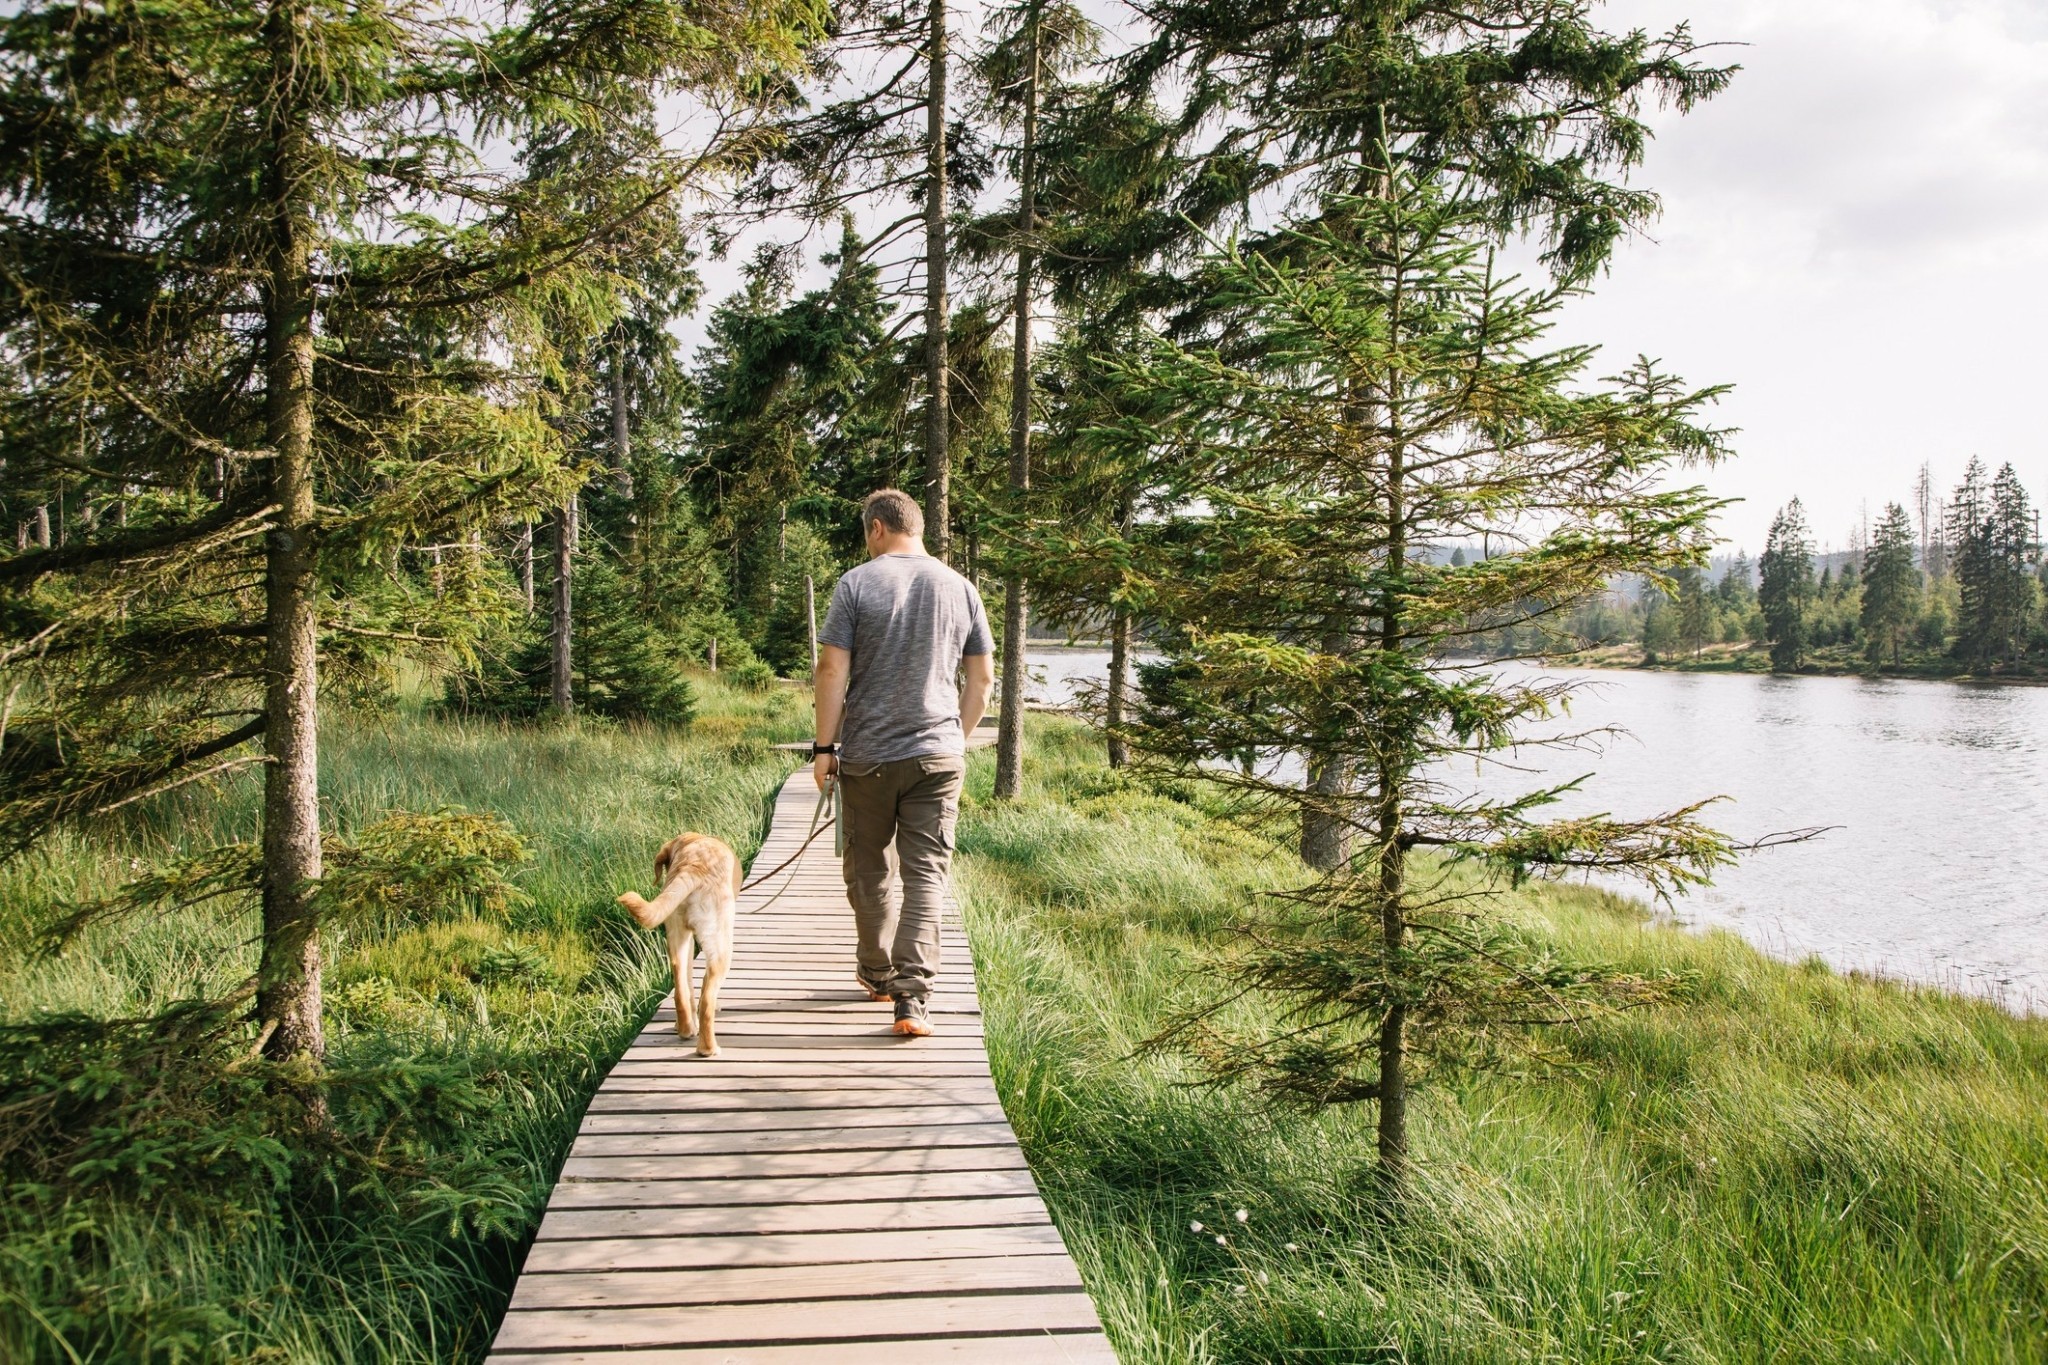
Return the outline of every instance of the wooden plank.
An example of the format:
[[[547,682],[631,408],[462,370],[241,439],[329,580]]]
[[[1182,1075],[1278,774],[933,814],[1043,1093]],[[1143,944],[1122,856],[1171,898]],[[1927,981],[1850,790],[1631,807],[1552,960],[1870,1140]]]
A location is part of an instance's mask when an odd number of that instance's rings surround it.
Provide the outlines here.
[[[648,1080],[620,1086],[607,1085],[592,1098],[590,1112],[641,1107],[663,1100],[700,1096],[714,1109],[726,1103],[725,1091],[757,1095],[843,1095],[852,1103],[894,1103],[909,1094],[960,1095],[972,1103],[994,1094],[992,1082],[958,1078],[931,1079],[919,1073],[863,1077],[857,1085],[849,1086],[839,1079],[819,1078],[814,1085],[804,1086],[801,1077],[726,1075],[707,1072],[704,1076],[693,1075],[675,1080]]]
[[[722,1030],[740,1030],[752,1033],[776,1032],[817,1033],[862,1031],[889,1025],[893,1013],[888,1003],[862,1002],[866,1008],[844,1012],[832,1012],[825,1009],[795,1010],[734,1005],[722,999],[717,1023]],[[948,1033],[980,1036],[983,1026],[978,1016],[968,1016],[948,1023]],[[651,1023],[642,1030],[642,1036],[673,1032],[673,1020],[669,1019]]]
[[[889,1027],[894,1019],[878,1019],[863,1029],[794,1033],[786,1022],[771,1033],[740,1027],[729,1031],[718,1026],[719,1047],[740,1058],[770,1052],[897,1052],[930,1056],[936,1052],[981,1052],[981,1028],[957,1034],[945,1030],[934,1020],[932,1038],[905,1038]],[[664,1062],[680,1052],[692,1052],[697,1045],[672,1030],[635,1042],[617,1062],[623,1066],[637,1062]]]
[[[585,1135],[750,1132],[820,1128],[892,1127],[906,1125],[1002,1123],[1006,1117],[999,1104],[978,1105],[933,1105],[851,1109],[789,1108],[749,1111],[722,1111],[713,1116],[697,1113],[608,1113],[587,1115],[581,1129]]]
[[[979,1086],[966,1082],[950,1082],[944,1085],[909,1084],[885,1090],[863,1091],[849,1088],[787,1089],[779,1082],[766,1092],[726,1089],[665,1092],[607,1092],[594,1097],[589,1112],[592,1116],[619,1113],[667,1113],[713,1115],[729,1112],[763,1112],[786,1109],[850,1110],[855,1109],[967,1104],[999,1105],[1000,1101],[992,1084]]]
[[[1004,1146],[983,1147],[913,1147],[860,1151],[707,1154],[690,1156],[686,1169],[691,1177],[712,1178],[749,1176],[846,1175],[923,1171],[1026,1169],[1021,1149]],[[562,1181],[649,1180],[674,1179],[681,1168],[675,1158],[664,1156],[571,1156],[564,1162]]]
[[[761,1341],[779,1345],[807,1341],[904,1340],[905,1332],[936,1334],[1084,1331],[1100,1326],[1085,1292],[1058,1292],[780,1303],[767,1310],[757,1305],[703,1305],[684,1310],[664,1308],[617,1308],[591,1311],[544,1310],[508,1314],[498,1340],[506,1350],[732,1345]]]
[[[825,1266],[757,1267],[680,1271],[624,1271],[535,1275],[520,1280],[512,1301],[512,1311],[555,1308],[650,1307],[856,1297],[873,1293],[878,1282],[893,1279],[928,1294],[1081,1288],[1081,1282],[1069,1258],[1058,1253],[1023,1256],[952,1258],[911,1263],[906,1271],[869,1263]]]
[[[1030,1254],[1065,1250],[1057,1231],[1049,1222],[997,1227],[941,1227],[799,1234],[592,1239],[535,1241],[521,1274],[628,1267],[642,1270],[905,1261],[984,1255]]]
[[[1029,1196],[838,1203],[794,1203],[778,1205],[702,1205],[601,1209],[550,1208],[535,1236],[538,1241],[649,1237],[675,1238],[746,1234],[852,1232],[900,1226],[985,1228],[1049,1222],[1045,1206],[1035,1193]]]
[[[663,1068],[686,1067],[703,1068],[721,1061],[736,1064],[751,1062],[814,1062],[824,1065],[863,1065],[921,1069],[926,1066],[974,1060],[985,1065],[983,1048],[972,1045],[962,1049],[942,1048],[932,1039],[915,1039],[881,1033],[870,1039],[844,1040],[837,1046],[754,1046],[744,1038],[720,1039],[721,1057],[716,1059],[699,1058],[690,1045],[673,1049],[671,1057],[645,1060],[631,1055],[617,1065],[627,1074],[659,1074]]]
[[[836,1172],[790,1177],[737,1176],[732,1178],[634,1181],[564,1181],[551,1200],[550,1209],[620,1208],[674,1206],[871,1201],[1002,1196],[1030,1197],[1038,1191],[1027,1169],[851,1175]]]
[[[833,1078],[851,1084],[866,1084],[871,1080],[914,1075],[935,1078],[988,1078],[991,1073],[984,1057],[971,1060],[926,1062],[912,1070],[886,1061],[858,1058],[835,1061],[812,1060],[808,1062],[746,1060],[723,1057],[648,1067],[642,1075],[619,1077],[619,1085],[626,1086],[638,1081],[657,1086],[689,1078],[698,1070],[734,1076],[777,1076],[795,1078]]]
[[[855,1129],[812,1129],[730,1132],[700,1132],[620,1135],[580,1133],[571,1150],[571,1156],[693,1155],[734,1152],[829,1151],[887,1148],[909,1142],[929,1146],[982,1146],[1011,1144],[1016,1141],[1006,1121],[992,1121],[984,1123],[874,1126]]]
[[[491,1365],[735,1365],[928,1365],[1116,1365],[1116,1357],[1103,1334],[1096,1332],[943,1339],[889,1340],[849,1343],[693,1348],[528,1354],[492,1354]]]

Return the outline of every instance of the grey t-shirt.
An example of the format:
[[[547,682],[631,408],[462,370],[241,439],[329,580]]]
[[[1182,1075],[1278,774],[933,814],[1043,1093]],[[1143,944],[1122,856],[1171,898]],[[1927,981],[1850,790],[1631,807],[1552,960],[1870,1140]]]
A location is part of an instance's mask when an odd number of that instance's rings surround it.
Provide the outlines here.
[[[979,593],[968,580],[932,556],[892,552],[848,570],[835,587],[819,643],[847,650],[851,658],[841,735],[843,763],[872,764],[933,755],[964,753],[956,675],[963,656],[991,654],[992,638]]]

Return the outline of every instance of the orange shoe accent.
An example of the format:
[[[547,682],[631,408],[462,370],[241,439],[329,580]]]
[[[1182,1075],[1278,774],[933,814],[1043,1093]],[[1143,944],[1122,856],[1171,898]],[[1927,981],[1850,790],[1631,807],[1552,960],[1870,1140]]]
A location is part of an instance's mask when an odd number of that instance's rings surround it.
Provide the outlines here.
[[[885,1003],[891,1001],[892,997],[887,993],[875,991],[863,980],[857,976],[856,983],[865,994],[870,1002]]]
[[[899,1035],[915,1037],[932,1037],[933,1030],[929,1023],[913,1019],[901,1019],[894,1022],[894,1032]]]

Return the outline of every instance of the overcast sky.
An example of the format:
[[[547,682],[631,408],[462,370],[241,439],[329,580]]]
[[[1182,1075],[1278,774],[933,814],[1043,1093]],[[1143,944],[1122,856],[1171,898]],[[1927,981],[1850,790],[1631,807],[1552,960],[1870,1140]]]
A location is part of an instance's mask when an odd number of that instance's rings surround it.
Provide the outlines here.
[[[1601,19],[1609,29],[1664,29],[1689,18],[1698,39],[1730,43],[1720,57],[1743,68],[1728,91],[1688,115],[1653,113],[1657,136],[1635,181],[1664,197],[1662,219],[1619,250],[1610,275],[1568,312],[1560,340],[1600,343],[1609,374],[1644,352],[1694,384],[1732,383],[1718,420],[1739,428],[1736,459],[1702,477],[1718,495],[1739,499],[1720,522],[1728,546],[1757,554],[1774,511],[1795,494],[1804,500],[1817,542],[1844,549],[1865,512],[1874,520],[1888,499],[1908,503],[1916,470],[1930,461],[1938,488],[1952,487],[1970,455],[2015,464],[2036,499],[2048,498],[2048,447],[2038,423],[2048,312],[2048,0],[1609,0]],[[711,298],[733,287],[738,260],[704,263]],[[692,345],[702,336],[703,312],[682,330]]]
[[[2014,464],[2036,499],[2048,496],[2048,443],[2041,430],[2048,288],[2048,3],[2019,0],[1612,0],[1607,25],[1660,29],[1689,16],[1697,38],[1744,43],[1727,54],[1744,68],[1728,91],[1684,118],[1666,114],[1637,182],[1662,194],[1666,211],[1648,235],[1621,248],[1610,276],[1569,314],[1570,339],[1601,343],[1615,365],[1642,351],[1693,382],[1736,385],[1721,407],[1739,456],[1704,479],[1718,494],[1744,499],[1723,517],[1723,535],[1756,554],[1776,507],[1799,495],[1818,539],[1843,549],[1866,501],[1874,519],[1886,500],[1906,501],[1919,464],[1930,460],[1939,487],[1953,486],[1970,454]]]

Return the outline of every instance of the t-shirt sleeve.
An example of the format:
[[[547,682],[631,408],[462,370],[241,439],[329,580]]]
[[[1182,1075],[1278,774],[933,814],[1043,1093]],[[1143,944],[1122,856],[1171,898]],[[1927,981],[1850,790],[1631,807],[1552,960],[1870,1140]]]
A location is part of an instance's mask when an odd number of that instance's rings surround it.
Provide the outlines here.
[[[969,610],[969,629],[962,650],[963,657],[993,654],[994,647],[992,636],[980,595],[972,583],[968,581],[965,585]]]
[[[841,578],[834,587],[825,621],[818,638],[820,646],[830,646],[849,651],[853,648],[854,626],[856,611],[853,582],[850,575]]]

